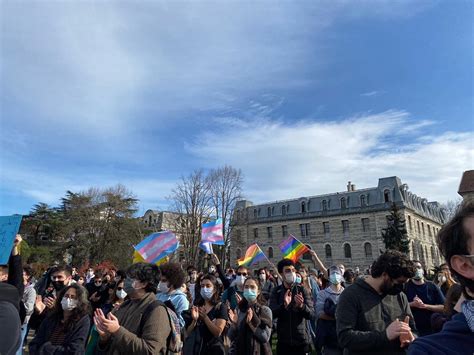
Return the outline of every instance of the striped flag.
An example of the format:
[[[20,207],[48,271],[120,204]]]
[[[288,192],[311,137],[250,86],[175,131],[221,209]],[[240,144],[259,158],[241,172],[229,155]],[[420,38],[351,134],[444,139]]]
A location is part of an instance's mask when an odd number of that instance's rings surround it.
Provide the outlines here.
[[[153,233],[148,236],[144,240],[134,247],[137,252],[141,255],[146,262],[152,263],[156,263],[163,258],[177,250],[179,243],[176,237],[176,235],[169,231]]]
[[[306,245],[302,243],[292,235],[289,235],[287,239],[283,240],[279,245],[279,247],[282,253],[284,258],[289,259],[296,263],[301,256],[309,250],[309,249]]]
[[[239,259],[237,262],[239,266],[244,266],[248,267],[255,263],[256,263],[265,259],[265,255],[258,245],[256,243],[249,246],[243,258]]]
[[[203,224],[202,227],[202,234],[201,243],[210,243],[220,245],[224,245],[222,218],[218,218],[217,220]]]
[[[200,248],[206,252],[206,254],[213,254],[213,251],[212,244],[208,242],[200,242],[199,245]]]
[[[142,262],[146,262],[146,260],[135,250],[134,250],[132,263],[134,264],[137,263]],[[155,264],[158,266],[162,264],[166,263],[169,261],[169,257],[167,256],[157,261]]]

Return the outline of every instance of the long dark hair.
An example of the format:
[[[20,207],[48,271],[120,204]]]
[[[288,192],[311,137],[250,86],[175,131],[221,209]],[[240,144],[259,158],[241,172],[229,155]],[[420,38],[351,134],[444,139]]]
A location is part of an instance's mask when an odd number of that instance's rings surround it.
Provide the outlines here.
[[[198,306],[203,306],[205,303],[205,301],[201,295],[200,292],[201,287],[200,286],[200,282],[203,280],[209,280],[212,284],[215,292],[210,300],[211,304],[216,305],[220,300],[220,287],[215,276],[211,274],[206,274],[199,279],[199,294],[195,292],[195,300],[194,304]]]
[[[66,320],[65,325],[65,330],[72,330],[76,323],[86,315],[91,315],[91,307],[88,299],[88,295],[87,290],[83,287],[75,283],[70,285],[63,288],[57,295],[55,303],[52,311],[49,316],[52,318],[56,318],[57,322],[63,319],[64,313],[61,305],[61,301],[68,290],[72,288],[76,289],[76,295],[77,305],[71,312],[70,317]]]

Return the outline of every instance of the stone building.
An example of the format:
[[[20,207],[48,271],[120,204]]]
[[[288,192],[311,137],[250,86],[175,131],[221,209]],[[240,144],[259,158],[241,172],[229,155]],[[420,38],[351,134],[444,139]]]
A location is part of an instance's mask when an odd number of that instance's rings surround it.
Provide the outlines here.
[[[414,194],[396,176],[379,179],[377,187],[358,189],[349,181],[346,191],[322,195],[298,198],[255,205],[251,202],[244,200],[237,202],[233,218],[231,260],[234,261],[242,256],[249,245],[256,242],[272,262],[278,262],[282,257],[278,244],[291,233],[302,242],[311,246],[327,266],[337,263],[342,263],[348,267],[359,267],[362,271],[371,264],[385,248],[381,235],[383,229],[387,227],[387,220],[392,204],[396,204],[405,220],[410,242],[410,257],[421,261],[428,270],[442,262],[441,256],[435,242],[435,236],[445,221],[447,215],[437,202],[429,202],[425,199]],[[310,262],[310,254],[303,255],[302,262]]]

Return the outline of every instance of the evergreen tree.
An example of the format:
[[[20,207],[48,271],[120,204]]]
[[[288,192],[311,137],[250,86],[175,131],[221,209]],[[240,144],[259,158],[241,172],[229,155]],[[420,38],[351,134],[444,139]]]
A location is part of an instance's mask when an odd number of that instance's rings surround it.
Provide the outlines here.
[[[401,214],[395,203],[393,203],[390,212],[390,216],[387,217],[388,227],[382,230],[382,236],[386,249],[390,249],[397,250],[408,255],[409,251],[409,246],[410,242],[408,237],[405,220],[403,219]]]

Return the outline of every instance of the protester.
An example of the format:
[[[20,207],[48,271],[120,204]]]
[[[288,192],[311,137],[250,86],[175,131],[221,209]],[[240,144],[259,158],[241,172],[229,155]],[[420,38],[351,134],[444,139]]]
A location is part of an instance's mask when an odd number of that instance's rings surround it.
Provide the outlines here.
[[[269,279],[268,274],[265,268],[261,268],[257,270],[259,285],[259,289],[261,289],[261,293],[263,298],[267,301],[270,299],[271,292],[274,286],[275,286],[273,282]]]
[[[106,303],[109,296],[108,291],[109,288],[105,282],[105,275],[100,271],[98,271],[93,278],[86,286],[89,296],[89,300],[93,309],[94,310],[101,307]]]
[[[99,308],[94,312],[94,323],[99,334],[100,339],[97,346],[97,354],[148,354],[167,353],[167,340],[171,332],[171,327],[169,318],[166,308],[160,305],[155,297],[156,289],[160,279],[160,271],[156,265],[144,263],[135,263],[127,269],[127,277],[124,282],[124,290],[130,298],[115,311],[110,312],[106,317]]]
[[[216,254],[211,254],[211,260],[216,267],[219,277],[225,291],[223,292],[222,297],[222,302],[229,303],[229,307],[233,310],[236,308],[238,303],[242,300],[243,294],[243,285],[245,280],[249,275],[249,270],[244,266],[240,266],[238,267],[235,280],[231,282],[226,278],[224,274],[218,258]]]
[[[206,354],[219,355],[227,353],[221,336],[228,320],[228,308],[225,303],[219,301],[219,288],[216,277],[213,275],[209,274],[204,276],[200,280],[200,295],[196,297],[195,305],[193,305],[190,311],[190,317],[187,317],[185,326],[187,337],[184,344],[183,353],[186,355],[191,354],[195,355]]]
[[[342,354],[342,350],[339,346],[337,339],[335,313],[339,297],[344,290],[342,283],[344,279],[340,268],[336,266],[332,266],[329,270],[329,276],[330,286],[327,288],[319,292],[317,296],[316,313],[318,320],[316,332],[316,341],[317,347],[322,349],[322,354],[327,355],[335,355]]]
[[[474,347],[474,235],[474,203],[470,202],[463,205],[449,222],[442,227],[437,236],[439,249],[462,288],[462,294],[454,308],[458,313],[453,316],[451,320],[447,321],[440,332],[427,336],[418,338],[409,348],[409,355],[434,354],[461,354],[472,355]]]
[[[293,260],[287,259],[283,259],[277,265],[279,274],[283,276],[283,284],[274,288],[271,295],[270,302],[270,306],[274,318],[278,320],[277,325],[277,354],[306,354],[310,352],[311,339],[306,326],[306,320],[310,320],[314,315],[313,302],[309,293],[301,286],[295,285],[296,277],[296,271]]]
[[[0,282],[0,332],[1,336],[0,347],[0,354],[14,354],[20,346],[21,338],[20,340],[21,332],[21,321],[19,313],[20,299],[17,288],[5,282]]]
[[[94,269],[91,267],[89,267],[86,273],[86,284],[89,284],[90,283],[93,278],[94,280],[95,274]]]
[[[459,313],[455,310],[455,306],[461,296],[462,292],[462,287],[458,284],[454,284],[449,290],[445,300],[443,312],[435,313],[431,316],[431,328],[434,333],[441,331],[442,328],[446,322],[452,318],[454,314]]]
[[[352,269],[348,269],[344,272],[343,276],[344,280],[344,286],[347,287],[353,284],[356,278],[356,274]]]
[[[124,281],[121,281],[116,283],[114,288],[109,288],[109,298],[107,301],[101,308],[105,316],[111,311],[113,310],[117,310],[125,300],[127,294],[124,289]]]
[[[53,309],[43,321],[35,337],[29,345],[29,351],[31,355],[39,354],[43,355],[54,354],[84,354],[90,326],[90,319],[91,311],[90,304],[87,298],[87,292],[83,287],[76,284],[71,284],[58,292]]]
[[[265,305],[266,301],[263,296],[260,280],[253,278],[247,278],[244,284],[244,298],[239,304],[236,311],[229,310],[229,317],[232,324],[230,337],[233,339],[232,345],[231,354],[244,355],[251,354],[260,355],[272,353],[269,340],[270,340],[272,328],[272,311]]]
[[[436,276],[435,281],[436,286],[438,286],[441,290],[445,298],[447,294],[451,286],[452,287],[456,283],[452,277],[450,272],[449,269],[445,263],[440,266],[440,270]]]
[[[181,289],[184,283],[185,275],[180,264],[168,262],[160,266],[161,275],[161,279],[158,286],[157,300],[172,306],[172,308],[178,317],[182,328],[184,325],[184,320],[182,316],[182,312],[189,309],[189,302],[185,293]],[[170,304],[166,303],[168,300]]]
[[[24,292],[23,294],[22,301],[26,312],[26,316],[24,321],[21,327],[21,344],[16,354],[21,355],[23,352],[23,343],[27,334],[28,324],[30,318],[33,313],[36,299],[36,291],[31,281],[33,277],[33,271],[30,265],[25,265],[23,268]]]
[[[427,335],[432,333],[431,324],[431,317],[433,313],[443,311],[445,299],[440,289],[435,284],[430,281],[425,280],[424,275],[424,271],[420,262],[418,261],[413,261],[415,269],[415,275],[407,283],[404,288],[416,325],[419,335],[422,336]]]
[[[187,286],[188,290],[191,295],[191,302],[194,302],[195,298],[195,288],[198,274],[196,268],[193,266],[189,266],[187,269],[188,277]]]
[[[340,295],[336,310],[336,319],[337,335],[339,344],[344,350],[344,354],[368,354],[373,353],[382,354],[396,354],[405,352],[404,347],[413,341],[416,330],[411,311],[405,294],[401,292],[405,282],[415,274],[413,263],[403,254],[397,251],[390,250],[379,256],[372,266],[370,276],[359,278]]]

